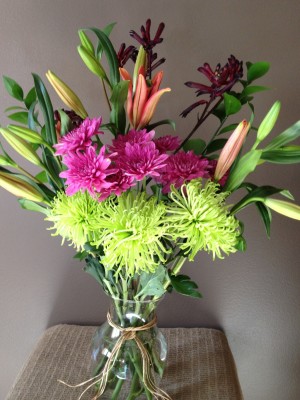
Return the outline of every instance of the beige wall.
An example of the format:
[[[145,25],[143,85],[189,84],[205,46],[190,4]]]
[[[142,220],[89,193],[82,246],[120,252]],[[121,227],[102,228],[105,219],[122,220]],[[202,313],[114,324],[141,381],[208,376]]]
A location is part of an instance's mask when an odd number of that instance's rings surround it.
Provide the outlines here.
[[[42,76],[50,68],[70,83],[86,102],[91,115],[107,115],[100,88],[94,78],[83,67],[76,51],[78,28],[90,26],[102,27],[113,20],[119,22],[111,38],[117,43],[128,40],[127,32],[140,26],[150,16],[156,26],[161,20],[166,21],[165,42],[160,51],[168,58],[165,67],[165,84],[173,88],[161,103],[161,115],[175,119],[179,134],[183,136],[194,122],[193,117],[183,121],[178,115],[193,99],[193,92],[183,86],[183,81],[200,79],[196,69],[202,62],[223,63],[231,53],[241,59],[255,61],[266,60],[271,62],[272,68],[265,82],[274,89],[257,97],[257,122],[276,99],[282,99],[282,110],[277,132],[293,123],[300,117],[300,70],[299,66],[300,54],[300,1],[257,0],[247,1],[170,0],[166,1],[66,0],[0,0],[0,73],[11,76],[29,90],[31,83],[30,72],[36,72]],[[160,324],[164,326],[196,326],[219,327],[225,330],[233,351],[246,400],[295,400],[300,398],[300,347],[299,339],[300,317],[299,311],[300,291],[299,245],[300,223],[274,216],[271,242],[266,237],[261,223],[254,208],[244,213],[248,251],[214,263],[203,253],[194,263],[186,266],[185,272],[197,280],[205,299],[200,301],[174,295],[167,298],[160,309]],[[0,251],[0,398],[4,398],[15,377],[38,338],[47,327],[59,323],[97,323],[104,320],[107,302],[96,283],[81,271],[82,265],[72,259],[73,249],[60,246],[60,239],[51,237],[42,216],[21,210],[13,197],[0,189],[1,234]],[[300,204],[300,167],[290,166],[280,168],[275,166],[260,171],[255,178],[258,183],[267,183],[289,188]],[[0,104],[1,111],[12,103],[1,87]]]

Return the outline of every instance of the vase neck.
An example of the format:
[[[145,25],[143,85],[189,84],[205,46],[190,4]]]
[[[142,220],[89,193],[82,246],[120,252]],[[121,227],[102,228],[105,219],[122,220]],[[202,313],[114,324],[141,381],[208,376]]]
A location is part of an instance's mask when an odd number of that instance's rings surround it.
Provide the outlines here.
[[[122,327],[139,326],[145,325],[151,321],[155,318],[157,306],[160,300],[138,301],[126,301],[119,299],[111,299],[110,306],[109,310],[112,321],[116,324]]]

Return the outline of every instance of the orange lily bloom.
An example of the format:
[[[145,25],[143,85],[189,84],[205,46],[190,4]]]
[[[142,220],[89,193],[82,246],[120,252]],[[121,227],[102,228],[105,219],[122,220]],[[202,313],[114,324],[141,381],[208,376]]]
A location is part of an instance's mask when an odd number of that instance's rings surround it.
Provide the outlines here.
[[[141,129],[147,125],[152,118],[158,102],[161,96],[166,92],[172,91],[170,88],[160,89],[159,88],[163,75],[162,71],[159,72],[152,78],[150,87],[147,85],[145,69],[141,67],[138,74],[135,90],[133,88],[133,81],[130,75],[126,69],[120,67],[120,73],[123,80],[128,80],[130,81],[127,100],[127,113],[131,124],[135,130]]]
[[[242,146],[246,136],[250,128],[250,124],[244,119],[236,128],[231,135],[225,145],[220,154],[215,171],[214,178],[217,181],[219,181],[229,169],[233,163],[237,156]]]

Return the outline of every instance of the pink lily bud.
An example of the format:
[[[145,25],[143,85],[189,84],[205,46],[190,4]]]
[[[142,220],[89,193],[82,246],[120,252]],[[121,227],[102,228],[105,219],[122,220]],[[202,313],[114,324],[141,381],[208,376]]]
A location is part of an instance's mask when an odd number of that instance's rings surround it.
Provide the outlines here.
[[[221,152],[218,160],[214,176],[215,181],[219,181],[229,169],[233,163],[237,156],[244,142],[246,136],[250,128],[250,124],[244,119],[236,128],[231,135],[228,140]]]

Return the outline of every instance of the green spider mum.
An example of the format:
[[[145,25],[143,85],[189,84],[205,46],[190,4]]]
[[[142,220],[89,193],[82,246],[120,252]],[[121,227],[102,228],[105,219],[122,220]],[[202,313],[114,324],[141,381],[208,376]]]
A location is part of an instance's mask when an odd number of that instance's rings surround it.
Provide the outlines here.
[[[173,202],[167,206],[167,211],[168,215],[167,219],[170,226],[170,230],[173,240],[177,242],[180,239],[179,246],[189,258],[191,262],[198,251],[203,250],[213,254],[213,257],[223,258],[222,253],[228,254],[236,251],[235,247],[239,233],[239,222],[234,216],[230,215],[224,200],[228,194],[219,192],[219,185],[211,181],[207,181],[203,188],[201,179],[195,179],[186,184],[182,185],[180,191],[172,187],[169,195]]]
[[[129,277],[142,271],[148,272],[154,272],[157,266],[165,262],[167,250],[162,243],[162,238],[166,236],[167,232],[167,228],[162,222],[166,212],[165,207],[163,203],[158,203],[154,197],[147,199],[145,193],[134,194],[133,192],[127,192],[118,197],[110,197],[104,201],[99,203],[99,218],[94,224],[95,240],[91,243],[96,246],[103,246],[104,255],[100,261],[108,268],[114,268],[118,274],[124,267]]]
[[[63,244],[65,240],[72,242],[70,243],[79,250],[83,250],[85,243],[93,239],[93,231],[90,225],[94,225],[94,221],[100,217],[98,215],[99,205],[98,201],[94,199],[87,193],[78,192],[72,196],[68,196],[63,192],[59,192],[51,204],[51,208],[47,217],[46,220],[53,222],[53,227],[49,229],[57,230],[54,236],[61,235],[63,239]]]

